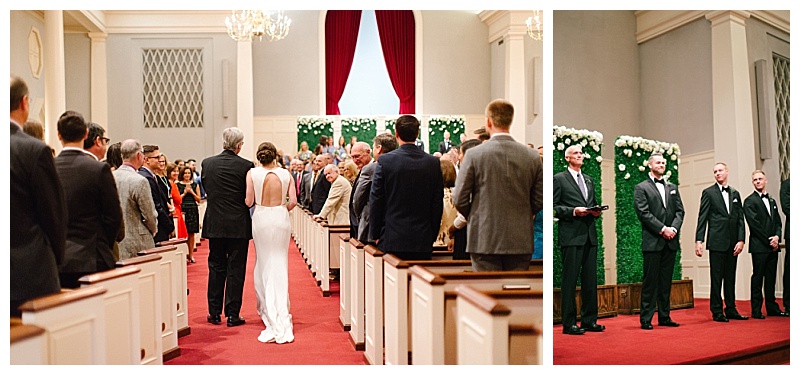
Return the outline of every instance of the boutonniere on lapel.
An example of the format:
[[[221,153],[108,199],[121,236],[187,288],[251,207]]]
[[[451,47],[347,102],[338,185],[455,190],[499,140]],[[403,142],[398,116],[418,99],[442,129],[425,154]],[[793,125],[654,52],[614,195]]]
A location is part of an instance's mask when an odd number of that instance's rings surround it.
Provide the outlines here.
[[[675,195],[676,194],[676,190],[671,190],[670,193],[670,195]]]
[[[735,197],[733,200],[733,203],[737,203],[738,201],[737,197],[736,199]]]

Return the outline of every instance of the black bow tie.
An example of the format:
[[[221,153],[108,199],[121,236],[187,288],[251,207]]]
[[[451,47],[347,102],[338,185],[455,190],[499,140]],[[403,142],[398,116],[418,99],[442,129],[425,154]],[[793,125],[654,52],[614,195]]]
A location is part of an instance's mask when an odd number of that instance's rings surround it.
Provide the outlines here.
[[[722,187],[722,191],[724,191],[730,193],[730,187],[728,186],[724,186],[726,187]]]
[[[654,182],[657,183],[662,183],[660,184],[665,185],[665,183],[663,179],[654,179]]]
[[[761,195],[761,199],[769,199],[769,197],[768,193],[765,193]]]

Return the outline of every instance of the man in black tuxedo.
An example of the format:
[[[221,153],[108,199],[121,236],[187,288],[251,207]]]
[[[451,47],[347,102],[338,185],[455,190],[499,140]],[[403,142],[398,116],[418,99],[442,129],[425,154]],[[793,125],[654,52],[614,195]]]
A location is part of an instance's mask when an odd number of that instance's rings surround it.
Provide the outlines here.
[[[59,292],[60,288],[58,265],[63,261],[66,241],[67,211],[61,184],[55,169],[51,147],[23,132],[22,126],[28,118],[30,108],[28,87],[22,79],[15,76],[10,76],[10,109],[9,168],[10,172],[9,209],[10,220],[9,245],[10,283],[9,287],[11,316],[20,316],[19,306],[28,300]]]
[[[440,154],[445,155],[450,149],[453,145],[451,141],[450,140],[450,135],[449,131],[445,130],[443,134],[444,138],[442,142],[440,142],[438,146],[438,150]]]
[[[789,248],[790,236],[790,210],[789,206],[790,200],[790,186],[789,177],[786,180],[782,181],[780,189],[780,200],[782,212],[784,213],[786,220],[784,233],[785,239],[784,269],[783,272],[783,302],[785,315],[789,317],[790,304],[789,300],[790,284],[790,263],[789,256],[790,252]]]
[[[776,302],[775,291],[778,255],[780,249],[779,245],[781,236],[781,220],[775,200],[766,193],[767,178],[764,172],[756,169],[752,174],[752,181],[755,191],[744,200],[744,214],[750,231],[749,242],[749,251],[752,257],[753,271],[751,278],[751,301],[752,317],[758,319],[764,319],[761,309],[763,301],[768,316],[788,316],[782,311]]]
[[[635,209],[642,226],[643,275],[640,317],[641,329],[653,330],[651,320],[658,306],[658,326],[677,327],[680,325],[670,318],[670,302],[671,282],[677,252],[680,248],[678,233],[683,222],[684,210],[677,186],[666,181],[663,177],[666,167],[666,161],[661,153],[654,153],[648,158],[649,177],[634,187],[634,197]]]
[[[166,241],[172,236],[174,229],[174,223],[170,214],[167,197],[157,181],[157,177],[154,172],[159,168],[159,161],[161,154],[157,145],[143,145],[143,151],[145,159],[143,166],[139,168],[138,173],[147,179],[151,192],[157,213],[158,231],[154,236],[154,242],[157,244],[162,241]]]
[[[422,260],[431,259],[433,244],[438,234],[443,208],[443,179],[439,159],[426,153],[415,145],[415,140],[419,133],[419,122],[414,116],[404,115],[397,119],[395,126],[396,137],[399,148],[380,157],[374,173],[370,190],[370,206],[369,229],[371,237],[382,252],[393,254],[404,260]]]
[[[714,165],[713,170],[716,183],[703,190],[701,197],[696,234],[696,255],[702,258],[704,238],[706,247],[709,251],[709,257],[711,284],[710,295],[710,308],[713,320],[719,322],[727,322],[731,319],[744,320],[749,318],[738,313],[735,303],[735,284],[738,256],[743,250],[745,237],[744,218],[742,206],[742,199],[738,191],[728,185],[728,178],[729,170],[725,163],[719,162]],[[723,315],[723,301],[720,293],[724,293],[725,309]]]
[[[224,312],[227,317],[227,327],[243,325],[246,321],[240,316],[249,242],[252,237],[252,225],[249,207],[245,204],[247,172],[253,167],[253,163],[239,156],[243,144],[244,134],[239,128],[231,127],[223,131],[223,150],[220,154],[204,159],[201,164],[201,179],[207,193],[207,206],[203,223],[202,237],[209,240],[209,254],[208,259],[209,275],[207,296],[209,314],[206,321],[216,325],[221,323],[220,315],[223,310],[223,295],[225,300]]]
[[[567,170],[553,176],[553,204],[558,223],[559,244],[562,256],[562,293],[561,310],[563,330],[564,334],[580,335],[586,331],[601,332],[606,328],[596,323],[598,314],[597,297],[597,231],[595,220],[602,211],[588,209],[597,206],[595,187],[592,178],[582,173],[583,155],[581,145],[572,145],[564,153],[569,166]],[[581,327],[576,326],[575,289],[579,273],[581,277]]]
[[[109,164],[98,161],[95,155],[83,149],[84,141],[88,135],[88,126],[81,114],[73,111],[66,111],[58,120],[58,137],[64,147],[54,161],[64,192],[67,204],[68,219],[67,226],[67,238],[64,261],[59,268],[61,288],[80,288],[78,280],[84,275],[113,269],[115,263],[113,245],[122,224],[122,213],[114,177],[111,172]]]
[[[312,181],[310,194],[311,198],[311,212],[316,215],[319,214],[327,199],[332,184],[325,178],[324,169],[328,164],[332,164],[332,158],[330,154],[323,153],[317,156],[314,161],[315,167],[320,168],[314,172]]]

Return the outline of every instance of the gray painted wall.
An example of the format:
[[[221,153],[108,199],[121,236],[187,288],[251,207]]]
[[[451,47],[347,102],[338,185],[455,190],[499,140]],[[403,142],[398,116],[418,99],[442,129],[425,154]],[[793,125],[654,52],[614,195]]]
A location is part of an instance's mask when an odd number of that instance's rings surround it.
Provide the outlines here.
[[[65,102],[67,110],[73,110],[82,114],[87,121],[91,121],[91,41],[87,34],[79,33],[70,33],[64,35],[64,45],[65,51],[70,51],[65,56],[65,85],[67,93]],[[99,124],[105,128],[110,135],[106,124]]]
[[[504,73],[505,67],[505,46],[502,42],[502,38],[491,42],[490,46],[491,60],[491,82],[490,97],[489,101],[499,98],[505,98],[505,78]],[[483,110],[477,113],[484,113],[486,105],[485,104]]]
[[[28,38],[32,28],[34,27],[38,29],[43,41],[44,25],[42,20],[35,16],[29,11],[10,11],[9,58],[10,73],[23,79],[29,87],[29,96],[32,106],[38,105],[43,106],[45,93],[44,86],[45,75],[43,67],[39,78],[34,78],[31,71],[28,56]],[[31,109],[30,117],[44,121],[43,110],[41,112],[33,113],[35,108]]]
[[[606,158],[613,156],[613,140],[620,135],[641,135],[640,116],[640,70],[638,50],[635,38],[636,20],[632,11],[553,11],[553,123],[573,128],[595,130],[603,133],[605,146],[602,156]]]
[[[679,144],[682,154],[690,154],[714,149],[711,61],[711,34],[710,21],[702,18],[639,45],[641,88],[641,137]]]

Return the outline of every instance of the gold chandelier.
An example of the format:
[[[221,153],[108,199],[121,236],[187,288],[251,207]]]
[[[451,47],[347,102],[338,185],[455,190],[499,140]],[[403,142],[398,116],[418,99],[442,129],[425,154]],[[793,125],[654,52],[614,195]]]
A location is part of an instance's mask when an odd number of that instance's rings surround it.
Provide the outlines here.
[[[231,16],[226,18],[225,22],[227,27],[228,33],[231,38],[239,42],[246,41],[251,41],[257,37],[260,40],[267,37],[268,41],[276,41],[285,38],[288,34],[291,21],[282,11],[246,10],[233,10]]]
[[[543,17],[542,15],[542,11],[538,10],[537,11],[533,11],[534,15],[532,17],[528,17],[526,21],[526,26],[528,35],[535,40],[542,40],[543,30],[543,25],[542,21]]]

